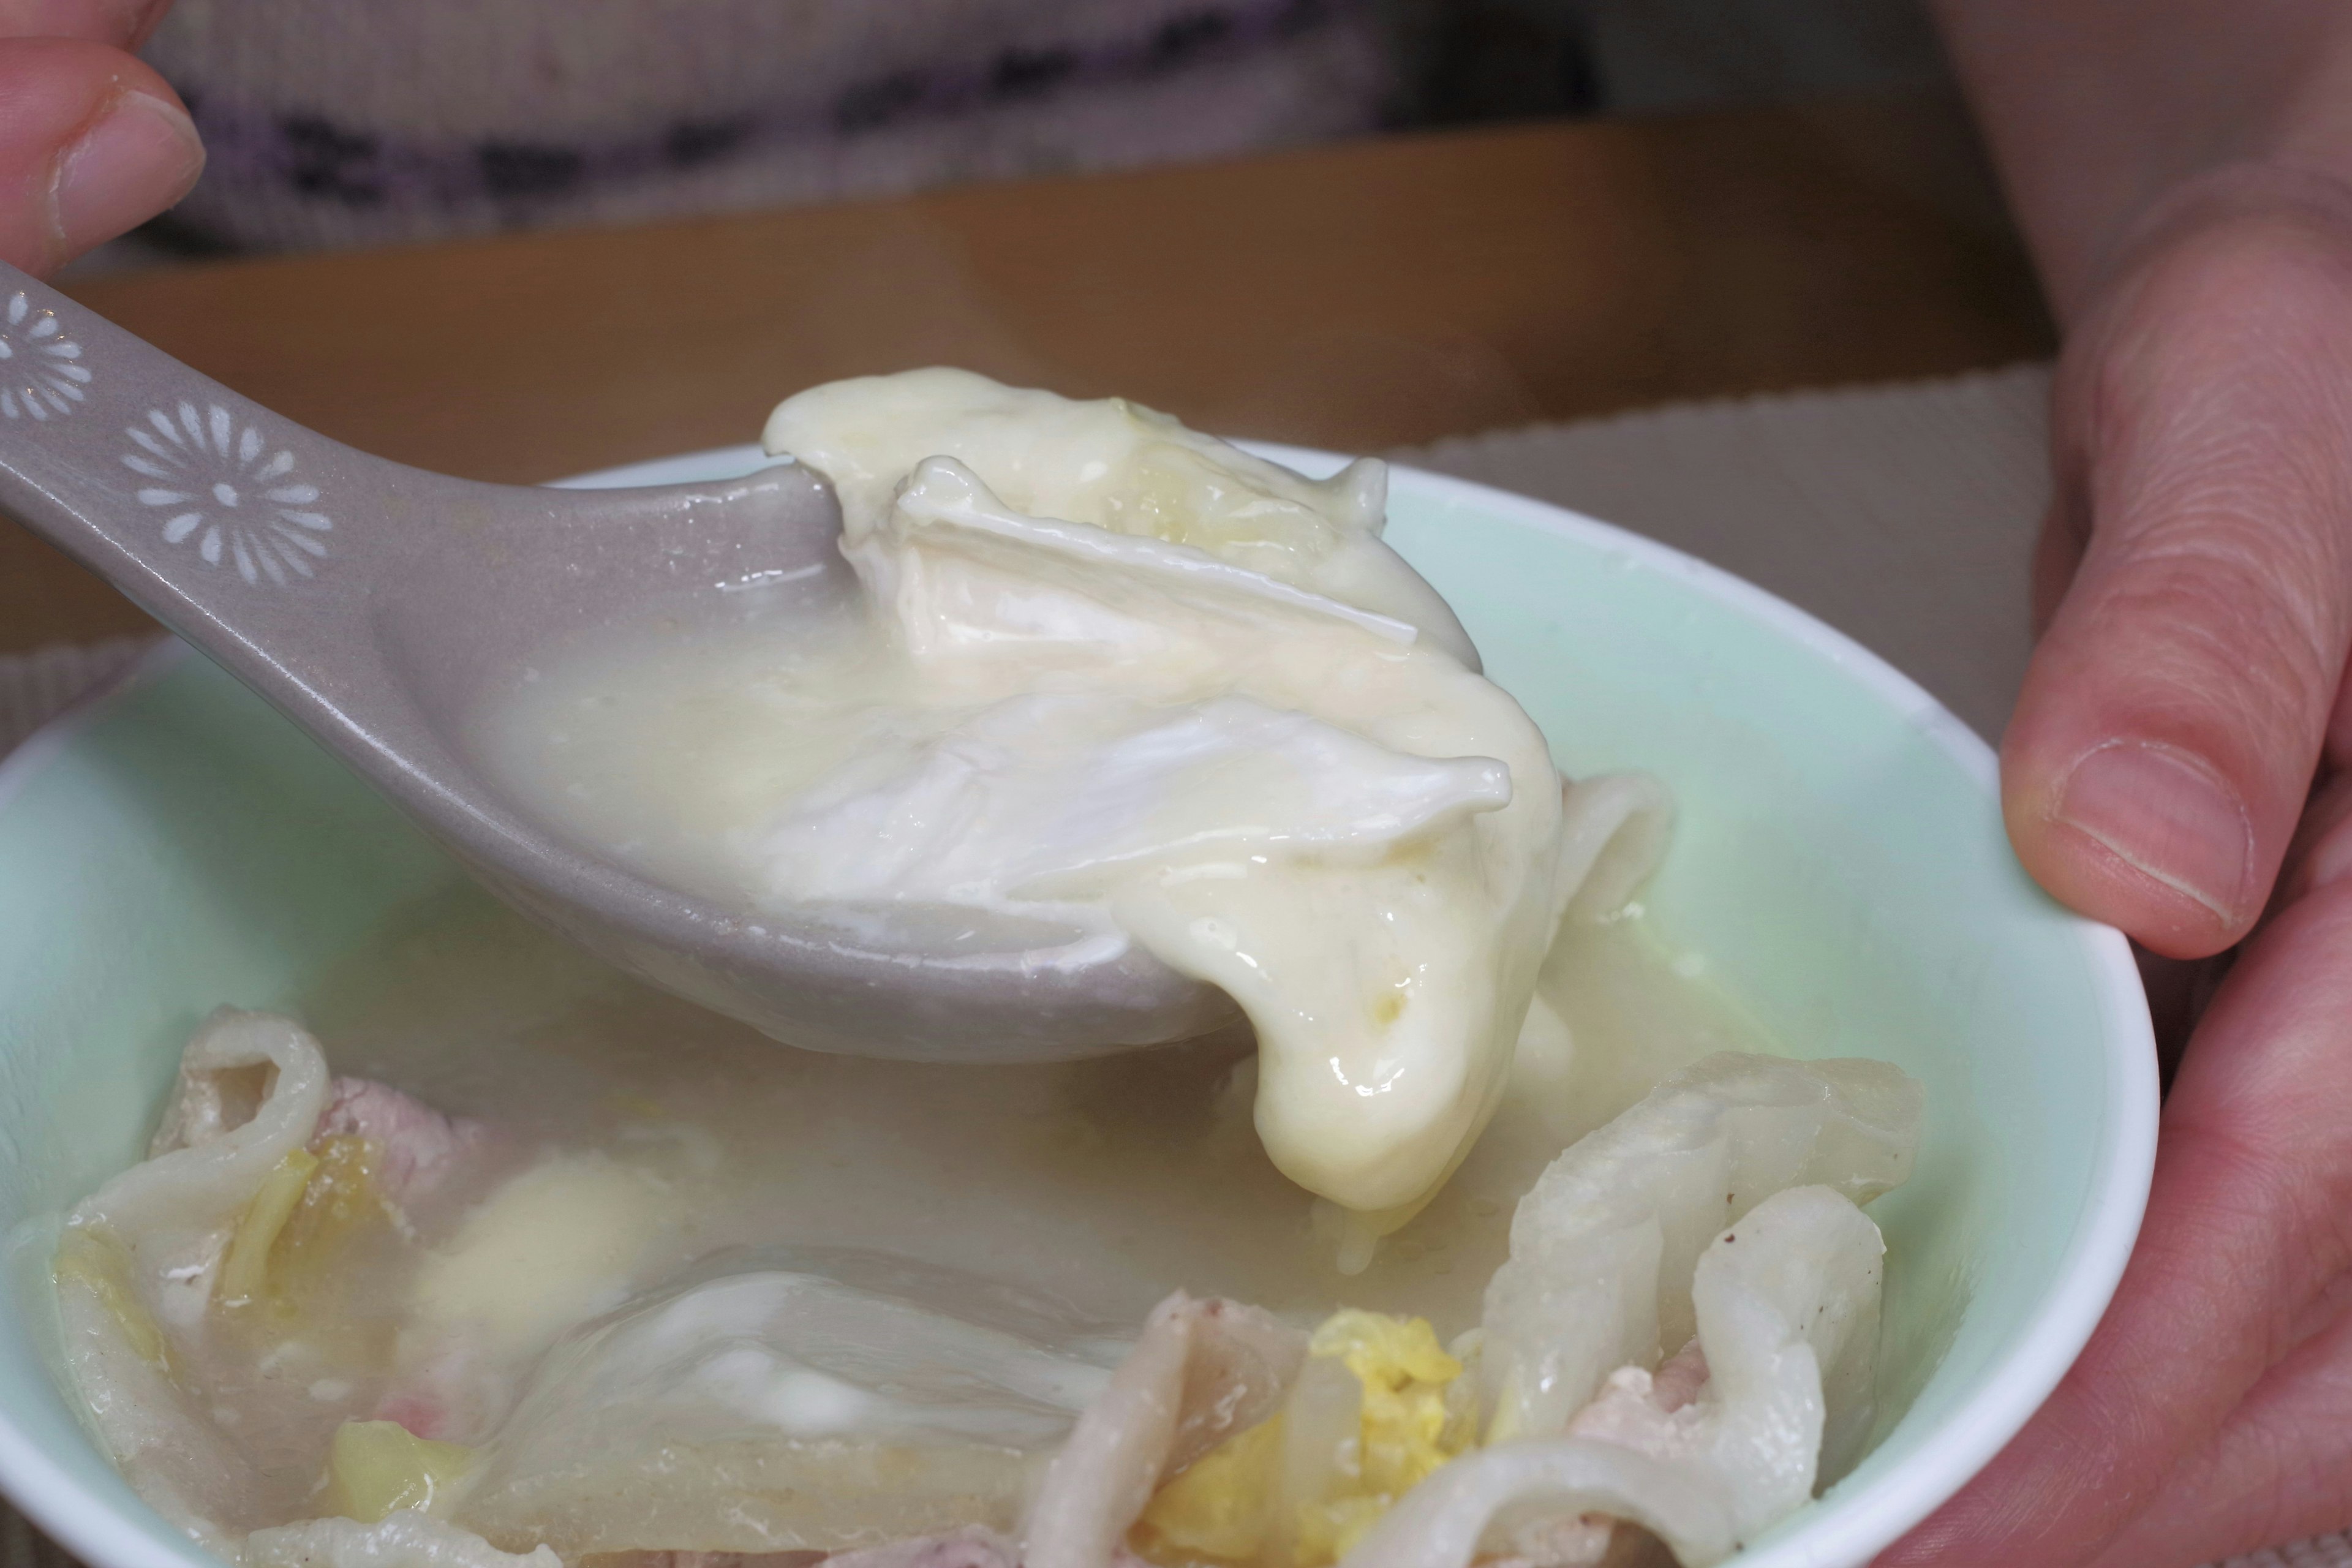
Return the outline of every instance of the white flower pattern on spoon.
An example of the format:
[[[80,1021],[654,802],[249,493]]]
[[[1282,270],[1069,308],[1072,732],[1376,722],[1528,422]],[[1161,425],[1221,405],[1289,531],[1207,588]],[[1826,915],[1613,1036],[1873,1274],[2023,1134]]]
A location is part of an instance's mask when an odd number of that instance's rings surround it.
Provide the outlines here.
[[[156,408],[125,432],[141,451],[122,455],[123,465],[153,483],[136,491],[142,506],[173,509],[162,526],[164,542],[176,545],[195,538],[200,557],[209,566],[230,563],[248,584],[266,575],[275,585],[315,575],[315,563],[331,553],[323,535],[333,528],[331,518],[312,508],[320,497],[318,488],[293,477],[294,457],[284,449],[265,457],[266,444],[257,427],[239,425],[226,408],[215,403],[200,414],[193,403],[182,401],[174,413]]]
[[[73,413],[86,401],[92,373],[79,362],[84,353],[79,344],[65,335],[56,313],[32,306],[26,293],[18,289],[0,310],[0,416],[11,420],[25,417],[38,421]]]

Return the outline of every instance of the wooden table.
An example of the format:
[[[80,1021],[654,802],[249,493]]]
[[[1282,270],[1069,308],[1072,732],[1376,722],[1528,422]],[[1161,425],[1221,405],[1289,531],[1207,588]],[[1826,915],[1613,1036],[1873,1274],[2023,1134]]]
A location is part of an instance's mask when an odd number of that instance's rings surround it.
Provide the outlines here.
[[[780,396],[820,379],[945,362],[1074,394],[1124,393],[1219,431],[1369,450],[1503,425],[1583,416],[1670,399],[1954,372],[2047,353],[2052,340],[2032,280],[1953,105],[1906,100],[1393,138],[1207,166],[970,187],[907,199],[648,228],[546,234],[434,247],[190,266],[93,279],[72,290],[92,307],[265,405],[364,449],[472,477],[520,481],[751,437]],[[138,628],[141,613],[29,535],[0,522],[0,652]]]

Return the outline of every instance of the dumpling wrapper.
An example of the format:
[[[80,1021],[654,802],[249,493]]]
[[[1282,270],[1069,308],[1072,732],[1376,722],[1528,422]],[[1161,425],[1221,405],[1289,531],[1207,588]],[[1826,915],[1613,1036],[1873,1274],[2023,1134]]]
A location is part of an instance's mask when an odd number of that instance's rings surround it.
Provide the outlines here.
[[[1005,1531],[1082,1410],[1108,1386],[1128,1342],[1114,1330],[983,1280],[872,1255],[818,1249],[666,1291],[582,1331],[550,1352],[511,1415],[491,1440],[452,1518],[513,1551],[545,1542],[565,1557],[639,1550],[758,1552],[850,1550],[975,1525]]]
[[[1892,1065],[1862,1059],[1802,1062],[1721,1053],[1669,1078],[1643,1100],[1559,1156],[1521,1200],[1512,1220],[1510,1256],[1487,1288],[1479,1366],[1489,1441],[1558,1436],[1618,1366],[1651,1367],[1693,1335],[1692,1268],[1710,1239],[1767,1196],[1794,1185],[1825,1184],[1859,1205],[1906,1180],[1917,1147],[1922,1107],[1921,1087]]]
[[[190,1343],[213,1331],[208,1317],[222,1261],[239,1220],[267,1179],[311,1137],[328,1100],[330,1075],[316,1041],[286,1018],[222,1007],[184,1047],[177,1086],[145,1160],[112,1179],[68,1214],[58,1253],[58,1298],[66,1367],[101,1443],[143,1500],[168,1520],[215,1548],[260,1519],[262,1481],[256,1468],[171,1372]]]
[[[974,470],[1007,508],[1032,518],[1063,520],[1124,537],[1181,545],[1255,574],[1416,628],[1430,641],[1475,670],[1475,652],[1449,605],[1381,542],[1386,502],[1386,465],[1361,459],[1328,479],[1312,480],[1125,399],[1074,400],[949,368],[930,368],[895,375],[849,379],[813,388],[777,406],[762,433],[767,451],[795,456],[825,472],[843,500],[845,547],[864,571],[874,563],[861,553],[887,514],[895,489],[926,458],[945,457]]]
[[[1629,1401],[1612,1440],[1577,1436],[1503,1441],[1454,1461],[1406,1494],[1345,1559],[1341,1568],[1465,1568],[1480,1555],[1518,1556],[1548,1522],[1593,1512],[1639,1523],[1664,1540],[1685,1568],[1711,1568],[1811,1499],[1826,1432],[1866,1427],[1885,1249],[1876,1226],[1840,1191],[1813,1184],[1783,1190],[1764,1200],[1707,1246],[1695,1270],[1690,1295],[1709,1376],[1695,1402],[1643,1418]]]
[[[1389,750],[1341,728],[1234,696],[1171,710],[1087,692],[1050,692],[1010,698],[983,709],[939,739],[869,752],[801,798],[754,849],[778,881],[803,898],[852,900],[910,899],[998,907],[1095,898],[1139,861],[1177,864],[1259,851],[1378,855],[1403,837],[1445,831],[1468,816],[1508,804],[1512,781],[1504,764],[1487,758],[1426,759]]]

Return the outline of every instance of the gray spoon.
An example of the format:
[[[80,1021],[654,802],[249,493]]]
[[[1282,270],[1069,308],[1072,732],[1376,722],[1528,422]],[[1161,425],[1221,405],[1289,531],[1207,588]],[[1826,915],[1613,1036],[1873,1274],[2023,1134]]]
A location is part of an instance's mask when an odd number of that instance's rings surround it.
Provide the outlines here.
[[[1189,1038],[1232,1022],[1231,1001],[1131,947],[1108,958],[1067,930],[940,908],[730,908],[655,883],[541,823],[482,774],[464,742],[467,720],[526,668],[572,636],[614,623],[814,614],[855,590],[835,542],[841,519],[829,485],[807,468],[781,465],[737,480],[615,490],[568,490],[471,483],[367,456],[269,413],[15,269],[0,265],[0,508],[62,548],[264,696],[434,836],[496,894],[619,967],[795,1046],[846,1054],[964,1063],[1055,1060]]]

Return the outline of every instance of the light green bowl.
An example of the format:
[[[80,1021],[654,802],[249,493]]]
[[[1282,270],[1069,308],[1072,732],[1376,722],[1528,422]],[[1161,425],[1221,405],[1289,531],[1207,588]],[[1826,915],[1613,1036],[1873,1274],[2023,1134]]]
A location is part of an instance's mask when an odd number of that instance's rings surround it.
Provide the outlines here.
[[[1894,1061],[1926,1082],[1930,1120],[1916,1178],[1872,1210],[1888,1235],[1884,1439],[1858,1468],[1744,1555],[1745,1568],[1856,1568],[1959,1488],[2047,1396],[2105,1307],[2136,1233],[2148,1184],[2158,1094],[2146,1007],[2124,941],[2057,909],[2022,875],[2002,837],[1990,752],[1917,688],[1853,644],[1759,590],[1651,542],[1555,509],[1467,483],[1399,470],[1390,538],[1456,607],[1496,679],[1529,709],[1570,773],[1643,767],[1668,781],[1683,808],[1675,845],[1647,900],[1657,920],[1800,1057],[1864,1055]],[[57,1213],[137,1157],[189,1031],[215,1005],[285,1005],[320,971],[413,904],[460,880],[453,864],[289,724],[215,668],[173,646],[0,766],[0,1223],[11,1226],[13,1288],[0,1310],[0,1489],[92,1568],[202,1568],[209,1560],[141,1504],[97,1450],[59,1394],[47,1268]],[[740,447],[644,465],[588,482],[648,483],[743,472],[763,459]],[[1305,468],[1328,467],[1318,455],[1268,450]]]

